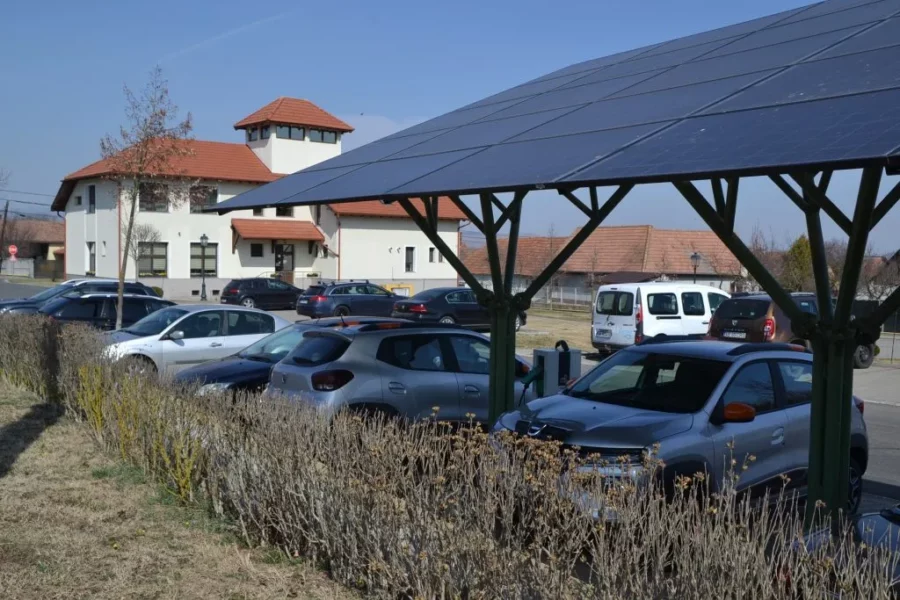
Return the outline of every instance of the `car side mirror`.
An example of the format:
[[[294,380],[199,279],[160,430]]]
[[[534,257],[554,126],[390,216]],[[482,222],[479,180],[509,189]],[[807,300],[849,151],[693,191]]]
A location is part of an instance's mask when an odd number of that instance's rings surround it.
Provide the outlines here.
[[[176,341],[184,339],[184,332],[180,330],[176,330],[171,332],[167,335],[165,339],[169,340]]]
[[[742,403],[730,403],[724,407],[722,415],[723,422],[740,423],[746,423],[755,420],[756,412],[752,406]]]

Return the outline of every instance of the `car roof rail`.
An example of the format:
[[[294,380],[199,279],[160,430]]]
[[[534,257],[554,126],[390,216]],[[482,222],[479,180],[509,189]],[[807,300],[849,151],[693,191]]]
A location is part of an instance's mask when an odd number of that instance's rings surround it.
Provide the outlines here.
[[[705,339],[705,334],[685,335],[676,335],[658,334],[655,336],[646,338],[637,344],[638,346],[652,344],[701,341]]]
[[[811,354],[811,351],[803,345],[784,343],[744,343],[726,353],[730,356],[739,356],[750,353],[766,351],[779,351],[798,352]]]
[[[443,329],[459,331],[465,331],[465,328],[457,324],[429,323],[406,322],[398,321],[392,321],[388,322],[365,323],[354,326],[359,333],[384,330],[394,330],[401,329],[405,330],[428,329]]]

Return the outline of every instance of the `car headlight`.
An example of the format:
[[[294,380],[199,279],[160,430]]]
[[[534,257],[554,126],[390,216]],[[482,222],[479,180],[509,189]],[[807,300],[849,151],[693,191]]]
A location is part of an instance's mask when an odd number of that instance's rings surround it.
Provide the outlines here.
[[[197,393],[200,395],[204,395],[220,393],[227,391],[231,388],[232,383],[225,383],[220,382],[216,383],[211,383],[203,385],[198,389]]]
[[[610,478],[621,478],[638,479],[645,473],[645,467],[640,463],[629,462],[627,463],[616,462],[616,459],[608,462],[604,461],[582,465],[577,468],[578,473],[595,474]]]

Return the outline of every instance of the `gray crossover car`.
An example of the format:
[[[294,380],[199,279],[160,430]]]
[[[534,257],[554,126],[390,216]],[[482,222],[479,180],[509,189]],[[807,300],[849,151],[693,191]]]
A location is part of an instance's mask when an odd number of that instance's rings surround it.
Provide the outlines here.
[[[804,496],[806,490],[810,432],[810,406],[812,382],[812,356],[801,347],[784,344],[743,344],[707,341],[672,341],[640,344],[614,354],[560,394],[542,398],[501,416],[494,431],[509,430],[536,438],[552,439],[604,458],[616,467],[597,467],[615,477],[640,472],[642,454],[658,443],[658,456],[665,462],[664,478],[669,487],[677,476],[708,472],[712,488],[721,487],[734,459],[737,463],[738,489],[756,498],[786,487]],[[864,404],[855,397],[852,414],[850,493],[848,508],[852,513],[859,507],[862,491],[862,478],[868,463],[868,443],[863,414]],[[631,464],[623,468],[621,457],[631,457]]]
[[[395,322],[357,325],[336,330],[312,330],[305,332],[298,346],[273,369],[268,390],[270,394],[311,403],[327,411],[346,408],[406,417],[412,419],[429,418],[437,407],[436,419],[454,422],[487,421],[490,341],[485,336],[453,326],[405,324]],[[517,374],[520,378],[529,372],[529,364],[517,357]],[[524,385],[516,383],[518,395],[522,397]]]

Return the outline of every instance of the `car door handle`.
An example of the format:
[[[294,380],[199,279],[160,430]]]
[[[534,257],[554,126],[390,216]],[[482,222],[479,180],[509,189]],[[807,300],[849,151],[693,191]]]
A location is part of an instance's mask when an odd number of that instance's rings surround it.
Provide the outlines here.
[[[401,383],[395,382],[390,382],[388,385],[389,390],[397,394],[406,394],[407,390]]]
[[[219,347],[223,346],[223,343],[219,342],[212,342],[210,345],[210,347]]]
[[[477,386],[469,384],[468,384],[464,386],[464,392],[469,395],[480,395],[480,390]]]
[[[784,427],[779,427],[773,432],[772,437],[772,442],[771,440],[772,445],[781,445],[784,441]]]
[[[708,319],[707,321],[703,321],[702,324],[704,325],[708,325],[709,323]]]

